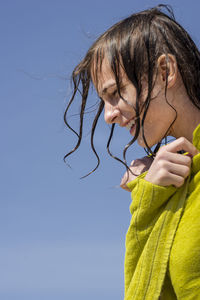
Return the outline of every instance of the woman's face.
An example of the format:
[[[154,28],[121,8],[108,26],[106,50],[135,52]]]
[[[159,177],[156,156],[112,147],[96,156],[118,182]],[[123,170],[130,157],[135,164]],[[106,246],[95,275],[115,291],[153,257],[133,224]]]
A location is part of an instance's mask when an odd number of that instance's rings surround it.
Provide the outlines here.
[[[95,87],[100,97],[104,102],[105,106],[104,115],[105,122],[109,124],[116,123],[129,130],[130,134],[134,137],[136,130],[136,113],[135,109],[136,105],[136,90],[132,83],[128,79],[125,73],[121,69],[121,80],[120,89],[121,95],[126,101],[121,98],[117,92],[117,87],[115,79],[107,60],[104,60],[102,64],[102,68],[100,76],[98,76],[98,83]],[[166,101],[165,96],[165,89],[163,84],[156,82],[152,94],[152,99],[149,106],[144,123],[144,133],[148,146],[151,147],[161,141],[175,118],[175,112]],[[144,81],[142,94],[139,100],[140,102],[140,106],[141,108],[147,96],[147,85]],[[146,148],[143,138],[141,126],[137,141],[139,145]],[[140,114],[141,121],[144,111],[142,110]]]

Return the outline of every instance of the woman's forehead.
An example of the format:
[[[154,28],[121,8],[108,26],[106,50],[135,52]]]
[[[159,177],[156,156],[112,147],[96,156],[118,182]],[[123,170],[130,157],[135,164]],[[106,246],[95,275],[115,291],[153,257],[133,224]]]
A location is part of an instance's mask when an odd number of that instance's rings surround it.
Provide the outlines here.
[[[100,65],[100,62],[98,65],[94,62],[93,67],[92,65],[91,75],[92,81],[96,89],[99,94],[105,89],[108,84],[116,83],[115,76],[107,59],[105,57]]]
[[[116,86],[116,76],[113,71],[111,67],[107,58],[104,58],[100,66],[95,66],[95,64],[93,65],[92,72],[92,80],[95,87],[95,88],[99,94],[100,95],[104,94],[107,90],[109,88],[113,86]],[[118,78],[121,83],[122,80],[126,80],[127,76],[121,66],[119,69],[119,71]]]

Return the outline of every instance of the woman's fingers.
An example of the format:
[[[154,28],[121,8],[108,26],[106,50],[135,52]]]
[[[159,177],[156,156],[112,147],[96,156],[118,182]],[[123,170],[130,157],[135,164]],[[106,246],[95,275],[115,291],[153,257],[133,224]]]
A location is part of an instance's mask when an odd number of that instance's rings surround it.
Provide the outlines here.
[[[193,156],[194,156],[199,153],[199,152],[192,143],[187,140],[186,138],[182,137],[179,138],[171,143],[167,145],[162,147],[160,150],[160,151],[164,151],[165,148],[168,152],[178,153],[177,152],[184,150],[186,152],[187,152]]]
[[[171,163],[169,163],[168,170],[171,174],[177,175],[182,177],[184,178],[188,177],[188,176],[190,173],[190,166],[183,165]]]
[[[178,188],[179,187],[180,187],[184,184],[185,178],[181,176],[171,173],[169,175],[168,173],[165,179],[165,185],[163,186],[169,186],[173,184],[174,186]]]
[[[145,180],[146,180],[154,184],[162,186],[166,186],[173,185],[177,187],[181,186],[184,183],[185,177],[186,179],[190,172],[190,166],[182,165],[165,161],[161,163],[156,163],[156,160],[155,163],[149,170],[146,176],[145,175]]]
[[[169,161],[169,162],[183,165],[190,166],[192,161],[191,157],[183,154],[173,153],[166,151],[157,156],[157,160],[159,159],[160,164],[164,163]]]
[[[188,176],[190,172],[192,159],[193,156],[199,153],[195,146],[186,139],[182,137],[165,146],[161,147],[153,161],[151,157],[145,157],[133,161],[130,166],[130,170],[127,171],[122,178],[120,186],[124,189],[129,191],[127,184],[128,183],[133,180],[139,175],[147,170],[148,172],[144,179],[156,185],[166,186],[173,185],[177,187],[180,187]],[[181,154],[177,152],[182,151],[189,154]]]
[[[197,149],[187,139],[183,138],[180,138],[167,145],[162,147],[158,152],[145,178],[145,180],[157,185],[166,186],[173,185],[179,188],[184,182],[185,178],[187,178],[190,172],[191,166],[192,159],[190,158],[199,153]],[[188,155],[180,154],[176,152],[181,151],[188,152]]]
[[[131,170],[126,171],[122,179],[120,184],[121,188],[126,189],[124,190],[130,191],[128,187],[127,188],[127,183],[128,183],[137,178],[137,176],[138,176],[144,172],[148,170],[153,161],[152,158],[146,156],[140,159],[133,160],[129,168]]]

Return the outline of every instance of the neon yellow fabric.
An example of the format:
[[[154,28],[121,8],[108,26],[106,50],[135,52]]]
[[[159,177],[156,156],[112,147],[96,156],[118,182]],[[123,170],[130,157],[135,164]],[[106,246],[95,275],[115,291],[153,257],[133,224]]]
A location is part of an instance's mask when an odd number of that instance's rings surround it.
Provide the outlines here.
[[[126,237],[125,272],[125,300],[153,300],[160,299],[165,300],[178,299],[185,300],[200,299],[200,154],[194,156],[190,175],[181,188],[176,188],[172,186],[166,187],[158,186],[144,180],[145,173],[141,175],[127,185],[131,191],[132,199],[130,210],[132,216],[129,228]],[[200,124],[195,130],[193,134],[193,143],[200,152]]]

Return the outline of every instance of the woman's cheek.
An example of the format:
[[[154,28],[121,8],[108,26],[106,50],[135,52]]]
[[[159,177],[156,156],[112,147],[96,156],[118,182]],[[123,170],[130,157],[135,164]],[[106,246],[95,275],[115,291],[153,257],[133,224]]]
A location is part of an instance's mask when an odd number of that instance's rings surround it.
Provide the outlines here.
[[[143,137],[143,131],[141,126],[140,128],[140,132],[137,141],[140,146],[144,148],[148,147],[146,146],[151,147],[155,145],[155,144],[159,142],[159,140],[157,132],[154,129],[153,131],[153,126],[147,122],[146,121],[146,126],[144,126],[144,136],[147,143],[147,146],[145,143]]]

